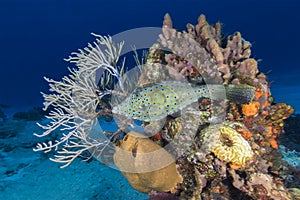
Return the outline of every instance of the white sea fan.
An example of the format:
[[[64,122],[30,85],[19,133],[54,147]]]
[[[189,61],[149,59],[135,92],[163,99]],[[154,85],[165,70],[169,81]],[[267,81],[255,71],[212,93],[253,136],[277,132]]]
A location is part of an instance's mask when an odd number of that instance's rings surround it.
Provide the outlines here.
[[[61,81],[57,81],[44,77],[49,84],[51,94],[46,94],[42,93],[44,100],[44,111],[51,107],[51,111],[46,117],[51,121],[46,125],[37,124],[46,131],[41,134],[34,133],[35,136],[42,137],[49,135],[57,130],[62,132],[62,136],[57,140],[44,143],[38,143],[34,151],[40,151],[49,152],[53,150],[56,152],[55,157],[50,159],[55,162],[62,163],[62,168],[67,166],[77,157],[81,155],[84,151],[97,149],[98,154],[109,145],[110,139],[96,140],[89,137],[89,134],[95,124],[98,123],[97,118],[99,114],[99,106],[102,106],[102,112],[110,112],[104,105],[101,98],[111,92],[113,80],[116,80],[119,88],[123,88],[120,78],[124,71],[124,61],[119,68],[117,65],[124,42],[115,44],[110,36],[109,37],[93,34],[97,39],[91,44],[89,43],[87,47],[71,54],[72,56],[65,60],[76,65],[79,68],[73,69],[69,68],[70,74],[63,77]]]

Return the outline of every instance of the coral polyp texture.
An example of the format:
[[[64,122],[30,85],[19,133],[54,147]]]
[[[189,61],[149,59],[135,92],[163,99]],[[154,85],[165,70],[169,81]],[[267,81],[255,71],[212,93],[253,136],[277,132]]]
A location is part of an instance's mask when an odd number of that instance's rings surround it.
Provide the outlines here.
[[[245,165],[247,161],[251,160],[253,158],[254,154],[247,140],[238,132],[228,124],[224,124],[212,125],[202,130],[201,135],[203,137],[203,141],[201,147],[204,152],[210,151],[215,154],[217,158],[227,163],[230,163],[237,166],[241,166],[241,167]]]
[[[96,35],[96,41],[65,60],[76,65],[77,69],[70,69],[70,75],[59,82],[45,77],[50,86],[50,94],[43,94],[45,101],[45,110],[50,109],[47,118],[51,121],[46,125],[38,124],[46,131],[36,136],[45,137],[60,130],[61,135],[51,141],[38,143],[34,151],[54,152],[53,162],[62,163],[62,167],[68,166],[75,158],[97,158],[100,162],[120,170],[136,190],[149,194],[149,199],[243,199],[247,200],[258,199],[300,199],[299,185],[289,184],[290,177],[299,174],[298,167],[286,158],[287,152],[293,151],[280,145],[278,139],[284,131],[285,120],[293,114],[293,108],[285,103],[277,103],[271,95],[269,82],[266,75],[259,71],[258,63],[251,55],[251,43],[245,40],[239,32],[226,36],[222,34],[222,24],[218,22],[210,26],[204,15],[200,15],[196,25],[187,24],[187,30],[180,31],[174,28],[170,15],[166,14],[163,21],[162,33],[157,36],[157,42],[150,46],[147,53],[141,59],[138,52],[133,49],[137,67],[126,66],[125,60],[119,60],[124,43],[115,44],[110,37]],[[296,182],[300,182],[299,176],[295,176]]]

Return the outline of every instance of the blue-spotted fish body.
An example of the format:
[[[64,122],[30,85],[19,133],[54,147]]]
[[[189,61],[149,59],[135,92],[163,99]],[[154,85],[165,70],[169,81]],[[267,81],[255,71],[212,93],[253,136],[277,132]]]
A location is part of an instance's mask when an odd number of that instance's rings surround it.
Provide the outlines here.
[[[201,86],[193,87],[188,83],[180,82],[173,82],[164,82],[151,85],[135,89],[125,100],[118,105],[113,108],[112,112],[116,114],[123,115],[135,119],[142,121],[149,122],[158,120],[162,119],[168,115],[171,115],[179,111],[185,107],[193,103],[198,101],[199,98],[204,97],[210,98],[212,93],[218,96],[218,94],[222,94],[222,89],[224,92],[224,86],[221,85],[209,86],[209,91],[206,85]],[[246,101],[249,101],[250,96],[255,92],[251,92],[251,94],[247,94],[248,96]],[[235,95],[244,95],[240,93],[241,88]],[[243,86],[243,90],[245,89]]]

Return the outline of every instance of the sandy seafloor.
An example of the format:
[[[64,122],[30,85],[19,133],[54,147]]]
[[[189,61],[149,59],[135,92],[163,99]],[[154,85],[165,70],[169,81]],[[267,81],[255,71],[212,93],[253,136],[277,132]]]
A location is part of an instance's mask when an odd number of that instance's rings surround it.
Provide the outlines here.
[[[39,139],[32,135],[33,131],[40,134],[42,130],[37,126],[35,122],[15,121],[10,120],[6,123],[8,132],[13,136],[4,139],[0,138],[0,200],[29,200],[33,199],[48,200],[85,200],[100,199],[147,199],[147,195],[138,192],[131,188],[127,181],[119,171],[103,165],[96,160],[89,162],[83,162],[78,159],[74,161],[71,165],[66,168],[61,169],[59,164],[53,162],[48,159],[51,155],[37,152],[33,152],[33,148]]]
[[[6,129],[2,127],[1,133],[7,131],[11,137],[0,138],[0,200],[29,200],[33,199],[46,200],[97,200],[104,199],[125,200],[129,199],[140,200],[147,199],[147,195],[138,192],[131,188],[127,181],[120,172],[116,170],[103,165],[96,160],[88,163],[77,160],[68,167],[63,169],[59,168],[59,164],[50,161],[48,158],[52,154],[35,153],[32,149],[39,139],[33,136],[33,132],[41,133],[41,129],[36,126],[35,122],[15,121],[10,121],[7,125]],[[286,102],[294,107],[298,114],[300,110],[300,85],[282,85],[278,82],[271,87],[276,102]],[[9,108],[9,112],[13,113],[13,108]]]

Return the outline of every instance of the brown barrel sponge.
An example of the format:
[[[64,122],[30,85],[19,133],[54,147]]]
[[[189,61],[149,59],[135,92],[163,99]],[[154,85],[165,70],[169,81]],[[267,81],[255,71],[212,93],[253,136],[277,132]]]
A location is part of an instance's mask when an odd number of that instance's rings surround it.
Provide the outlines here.
[[[171,191],[175,188],[177,184],[182,182],[182,178],[176,168],[174,157],[163,148],[144,136],[140,133],[136,132],[129,132],[124,138],[119,148],[117,148],[114,157],[114,161],[116,165],[127,179],[133,188],[143,193],[147,193],[153,190],[155,191],[164,192]]]

